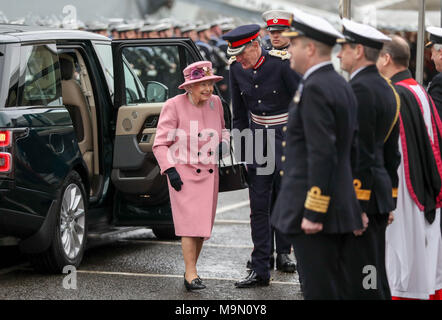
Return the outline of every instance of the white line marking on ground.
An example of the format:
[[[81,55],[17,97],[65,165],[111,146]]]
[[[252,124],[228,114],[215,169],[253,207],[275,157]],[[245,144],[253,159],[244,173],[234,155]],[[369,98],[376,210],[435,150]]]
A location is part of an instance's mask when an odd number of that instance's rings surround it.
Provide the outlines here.
[[[100,271],[84,270],[77,270],[78,273],[104,275],[128,276],[134,277],[138,277],[161,278],[177,278],[182,279],[184,275],[179,275],[157,274],[140,273],[122,272]],[[204,280],[228,281],[234,281],[235,283],[239,279],[229,278],[207,277],[203,277]],[[292,285],[299,285],[298,283],[294,282],[271,281],[271,284]]]
[[[181,242],[180,241],[174,242],[163,241],[147,240],[138,240],[126,239],[117,240],[120,242],[135,243],[153,244],[170,245],[181,246]],[[230,245],[214,244],[206,243],[205,242],[204,247],[208,247],[227,248],[248,249],[253,249],[253,246],[249,245]]]
[[[247,206],[249,206],[250,202],[249,200],[241,202],[240,202],[236,204],[230,205],[223,207],[219,208],[216,212],[216,214],[219,214],[230,211]]]

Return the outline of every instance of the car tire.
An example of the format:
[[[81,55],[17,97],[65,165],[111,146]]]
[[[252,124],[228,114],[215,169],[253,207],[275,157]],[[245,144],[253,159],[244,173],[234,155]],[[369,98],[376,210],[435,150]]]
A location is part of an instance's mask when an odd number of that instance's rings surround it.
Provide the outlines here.
[[[53,228],[52,242],[47,250],[38,254],[34,254],[29,256],[31,263],[37,271],[45,273],[62,273],[65,266],[74,266],[76,269],[80,264],[86,247],[87,237],[87,216],[88,200],[86,196],[86,192],[80,176],[75,170],[69,173],[60,189],[59,201],[56,213],[56,221]]]
[[[160,226],[152,227],[152,230],[157,239],[162,240],[176,240],[180,239],[180,237],[175,235],[175,231],[173,223],[172,225],[164,225]]]

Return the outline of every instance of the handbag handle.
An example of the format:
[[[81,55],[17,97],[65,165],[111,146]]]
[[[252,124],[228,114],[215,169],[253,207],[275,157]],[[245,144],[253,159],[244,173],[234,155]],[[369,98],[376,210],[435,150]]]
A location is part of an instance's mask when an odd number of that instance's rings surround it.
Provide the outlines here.
[[[229,150],[231,161],[232,169],[234,174],[236,174],[236,171],[233,160],[233,150],[232,146],[231,141],[232,138],[230,136],[229,147],[230,147]],[[219,154],[218,157],[218,167],[221,167],[221,161],[224,166],[225,166],[225,163],[223,159],[222,154]]]

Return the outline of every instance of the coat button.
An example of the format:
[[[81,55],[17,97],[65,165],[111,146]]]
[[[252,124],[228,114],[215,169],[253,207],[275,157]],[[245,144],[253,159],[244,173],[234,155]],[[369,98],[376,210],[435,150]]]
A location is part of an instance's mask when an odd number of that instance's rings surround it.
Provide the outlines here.
[[[255,88],[258,88],[260,86],[256,85],[255,84]]]
[[[212,133],[211,131],[209,134],[209,137],[213,137],[214,135],[213,131]]]
[[[264,116],[267,114],[264,112],[261,114]]]
[[[252,72],[255,74],[258,72],[255,70]]]
[[[265,124],[265,128],[268,128],[270,126],[266,125]]]
[[[287,130],[287,126],[285,126],[282,128],[283,132],[286,132]]]
[[[200,156],[201,156],[201,152],[198,152],[197,155]]]
[[[278,92],[275,90],[272,92],[275,94]]]
[[[282,143],[282,147],[286,147],[286,141],[283,141]]]
[[[262,103],[262,100],[258,100],[258,103]]]
[[[285,156],[282,156],[281,159],[282,162],[285,162],[286,158]]]
[[[284,171],[282,169],[280,172],[280,176],[283,176],[284,175]]]
[[[213,151],[209,151],[208,153],[209,155],[213,155],[215,153]]]
[[[202,134],[200,133],[198,133],[198,137],[202,137]]]
[[[209,173],[213,173],[213,169],[209,169]]]
[[[197,169],[196,172],[199,173],[201,172],[201,169]]]

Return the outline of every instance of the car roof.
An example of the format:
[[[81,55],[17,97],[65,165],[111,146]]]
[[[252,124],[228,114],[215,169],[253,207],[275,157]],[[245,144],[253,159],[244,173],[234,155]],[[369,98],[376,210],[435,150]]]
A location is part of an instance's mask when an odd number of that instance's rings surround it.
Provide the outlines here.
[[[110,38],[90,32],[77,30],[61,29],[52,28],[37,26],[16,25],[10,24],[0,24],[0,42],[23,42],[30,41],[53,40],[94,40],[111,42]]]

